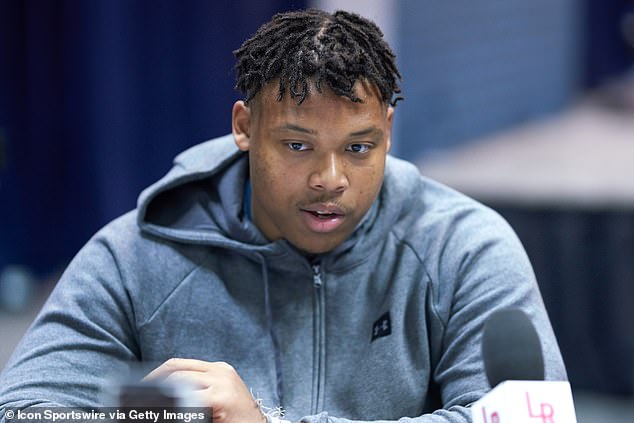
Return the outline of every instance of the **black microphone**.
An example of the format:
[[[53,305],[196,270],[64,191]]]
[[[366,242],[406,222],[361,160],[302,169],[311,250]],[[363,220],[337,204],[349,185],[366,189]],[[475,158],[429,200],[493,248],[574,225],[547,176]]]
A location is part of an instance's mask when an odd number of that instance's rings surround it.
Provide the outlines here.
[[[544,381],[544,359],[538,334],[527,315],[519,309],[511,308],[495,312],[485,321],[482,342],[482,353],[486,375],[492,390],[471,405],[472,423],[498,423],[502,422],[525,423],[541,422],[546,423],[577,423],[570,384],[565,381]]]
[[[493,313],[485,322],[482,343],[482,353],[486,375],[491,388],[497,386],[500,382],[508,380],[544,380],[544,363],[541,346],[538,334],[528,317],[522,310],[515,308],[508,308]]]

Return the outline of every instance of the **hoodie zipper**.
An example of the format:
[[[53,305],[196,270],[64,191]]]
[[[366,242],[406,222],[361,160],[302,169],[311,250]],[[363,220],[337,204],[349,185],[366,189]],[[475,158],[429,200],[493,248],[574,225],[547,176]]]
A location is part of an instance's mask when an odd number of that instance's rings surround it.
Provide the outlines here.
[[[323,395],[325,379],[325,349],[324,345],[325,341],[325,295],[323,287],[322,270],[319,264],[312,265],[314,293],[314,314],[313,339],[313,372],[312,389],[311,414],[317,414],[322,407]]]

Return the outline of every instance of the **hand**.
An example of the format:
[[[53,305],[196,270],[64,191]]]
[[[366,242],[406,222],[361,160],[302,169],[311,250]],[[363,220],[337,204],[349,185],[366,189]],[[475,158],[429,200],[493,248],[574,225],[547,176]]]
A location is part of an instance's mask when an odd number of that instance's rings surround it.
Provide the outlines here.
[[[204,406],[213,408],[213,423],[264,423],[266,420],[248,389],[234,368],[229,364],[222,362],[208,362],[199,360],[172,358],[148,374],[143,380],[151,380],[162,379],[168,381],[182,380],[191,383],[196,387]]]

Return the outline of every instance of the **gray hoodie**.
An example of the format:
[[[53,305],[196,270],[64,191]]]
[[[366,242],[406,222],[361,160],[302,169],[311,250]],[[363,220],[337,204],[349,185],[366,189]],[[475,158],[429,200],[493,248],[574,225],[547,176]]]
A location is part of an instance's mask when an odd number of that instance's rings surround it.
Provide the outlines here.
[[[530,316],[541,338],[547,379],[564,380],[567,376],[529,261],[511,228],[495,212],[448,188],[421,176],[415,166],[388,156],[381,193],[350,238],[334,250],[310,261],[285,240],[269,242],[243,213],[244,188],[248,173],[248,158],[237,150],[230,135],[194,147],[178,156],[170,173],[142,193],[137,209],[113,221],[97,233],[74,258],[0,377],[0,408],[36,406],[98,406],[100,388],[109,377],[127,371],[131,362],[161,363],[172,357],[229,362],[267,406],[283,405],[291,421],[344,423],[349,421],[470,422],[469,405],[489,390],[479,350],[483,321],[494,311],[508,306],[520,307]]]

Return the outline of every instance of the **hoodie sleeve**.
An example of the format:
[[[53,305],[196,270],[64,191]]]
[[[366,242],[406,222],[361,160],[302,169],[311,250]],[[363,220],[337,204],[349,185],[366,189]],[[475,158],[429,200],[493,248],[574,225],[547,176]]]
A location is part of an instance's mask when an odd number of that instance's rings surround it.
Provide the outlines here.
[[[432,414],[428,414],[414,418],[406,417],[396,420],[387,421],[385,420],[379,420],[367,422],[329,416],[327,412],[321,413],[317,415],[303,418],[300,422],[303,423],[468,423],[472,421],[471,416],[471,409],[464,407],[456,407],[451,410],[440,410]]]
[[[125,287],[121,280],[118,264],[105,238],[98,233],[75,257],[61,278],[41,311],[19,344],[0,377],[0,421],[4,418],[6,408],[24,408],[32,406],[52,406],[89,407],[99,404],[102,382],[112,376],[122,374],[127,368],[127,363],[138,360],[139,350],[136,339],[133,321],[134,313]]]

